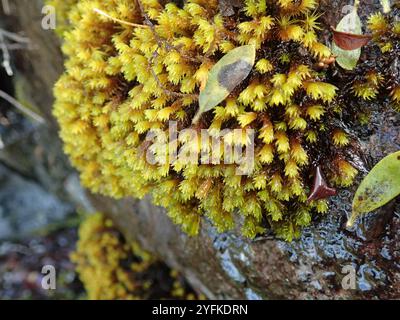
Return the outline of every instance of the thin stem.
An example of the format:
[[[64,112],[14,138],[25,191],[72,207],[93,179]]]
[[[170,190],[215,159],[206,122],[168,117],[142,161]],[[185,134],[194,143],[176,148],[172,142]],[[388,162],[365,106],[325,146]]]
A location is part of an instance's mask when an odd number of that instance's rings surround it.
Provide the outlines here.
[[[7,46],[7,45],[5,41],[4,36],[2,32],[0,32],[0,48],[2,52],[3,56],[3,60],[2,64],[5,69],[8,76],[13,76],[13,71],[11,67],[10,56]]]
[[[31,48],[30,47],[25,45],[26,44],[13,43],[15,44],[6,44],[7,48],[9,51],[18,50],[31,50]]]
[[[166,88],[161,82],[151,65],[152,61],[150,59],[148,66],[148,68],[150,72],[154,78],[157,83],[158,86],[163,90],[165,94],[175,97],[180,98],[184,98],[189,97],[194,99],[198,99],[198,96],[194,94],[186,94],[172,91]]]
[[[14,50],[17,48],[24,48],[21,46],[26,45],[30,45],[30,40],[27,38],[23,37],[11,32],[4,30],[0,28],[0,49],[2,53],[3,57],[3,59],[2,64],[6,71],[7,75],[12,76],[14,75],[11,65],[11,57],[9,51],[10,50]],[[16,43],[9,44],[6,40],[10,40],[16,42]]]
[[[30,43],[30,39],[25,37],[19,36],[18,34],[11,32],[5,30],[0,28],[0,33],[1,33],[6,37],[16,42],[23,43]]]
[[[135,27],[143,28],[147,28],[150,26],[138,24],[129,22],[116,18],[115,18],[103,11],[97,8],[92,9],[97,13],[110,19],[116,22],[130,26]]]
[[[39,115],[21,104],[21,103],[5,92],[1,90],[0,91],[0,98],[2,98],[11,104],[20,111],[24,114],[30,117],[36,121],[40,123],[45,123],[45,119]]]
[[[163,45],[165,45],[166,50],[174,50],[178,52],[182,57],[190,61],[198,63],[202,63],[203,59],[205,58],[191,57],[185,54],[177,47],[172,45],[166,40],[161,38],[156,31],[154,24],[151,21],[145,10],[141,1],[142,0],[136,0],[137,3],[142,16],[146,25],[151,29],[159,48]]]
[[[150,72],[156,81],[159,87],[167,94],[176,97],[186,97],[190,96],[198,98],[197,96],[179,93],[171,91],[164,87],[151,65],[154,60],[158,55],[157,50],[162,46],[160,45],[165,44],[165,47],[169,50],[173,49],[179,52],[176,48],[172,46],[167,42],[159,37],[159,36],[156,32],[155,27],[146,13],[142,4],[140,0],[136,0],[145,24],[143,25],[127,22],[123,20],[119,19],[113,17],[101,10],[97,8],[93,9],[95,12],[108,18],[116,22],[127,25],[135,27],[146,28],[150,28],[153,34],[158,45],[157,49],[154,53],[153,56],[149,62],[148,68]]]

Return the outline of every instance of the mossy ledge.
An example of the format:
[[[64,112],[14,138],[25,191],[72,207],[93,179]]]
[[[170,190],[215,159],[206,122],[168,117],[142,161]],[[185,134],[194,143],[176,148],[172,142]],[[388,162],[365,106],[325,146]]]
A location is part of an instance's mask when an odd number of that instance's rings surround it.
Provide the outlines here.
[[[137,1],[115,0],[106,1],[83,0],[69,8],[67,25],[62,33],[64,42],[63,51],[66,56],[65,72],[55,86],[54,114],[59,122],[65,151],[81,174],[82,183],[92,191],[116,198],[152,196],[154,203],[166,208],[170,217],[191,235],[197,234],[204,214],[221,232],[234,228],[239,220],[244,236],[253,237],[270,228],[280,237],[290,240],[298,236],[302,227],[310,224],[314,215],[328,212],[328,199],[308,200],[315,167],[319,165],[331,184],[340,187],[350,187],[357,172],[347,155],[353,151],[353,139],[345,130],[368,112],[363,109],[368,100],[387,95],[387,104],[399,105],[400,93],[397,73],[391,67],[399,53],[399,27],[394,16],[399,14],[395,7],[390,14],[370,17],[369,26],[377,43],[367,47],[373,59],[364,59],[353,72],[344,73],[331,64],[321,69],[321,63],[331,60],[331,50],[321,39],[319,4],[317,0],[277,1],[248,0],[230,17],[222,17],[216,0],[191,0],[178,4],[171,1],[145,0]],[[177,162],[166,165],[150,165],[143,156],[148,146],[143,139],[149,130],[162,129],[168,135],[168,120],[177,121],[179,129],[189,128],[198,107],[196,97],[212,66],[232,48],[251,43],[257,47],[256,64],[249,77],[219,106],[203,115],[195,129],[209,129],[210,134],[217,134],[224,128],[250,128],[256,131],[256,146],[255,171],[249,176],[235,175],[235,165],[188,165]],[[246,138],[240,142],[246,148]],[[194,149],[199,144],[192,141]]]

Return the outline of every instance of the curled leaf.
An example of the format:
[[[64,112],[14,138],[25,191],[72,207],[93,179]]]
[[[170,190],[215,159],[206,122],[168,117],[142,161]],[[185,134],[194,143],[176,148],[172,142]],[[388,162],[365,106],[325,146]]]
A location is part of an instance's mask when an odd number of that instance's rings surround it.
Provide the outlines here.
[[[333,38],[335,42],[336,45],[340,48],[348,51],[358,49],[366,45],[370,41],[372,37],[369,35],[364,35],[354,34],[346,32],[342,32],[338,31],[333,28],[332,27],[333,34]]]
[[[196,124],[203,113],[212,109],[225,99],[233,90],[237,86],[248,76],[254,65],[255,61],[256,50],[254,45],[246,45],[234,49],[229,52],[216,63],[212,68],[209,73],[208,79],[205,88],[200,92],[199,101],[199,109],[192,122]]]
[[[333,37],[332,50],[333,54],[337,57],[336,62],[343,68],[347,70],[353,70],[356,66],[361,55],[361,51],[362,43],[368,42],[362,34],[362,23],[360,18],[358,15],[356,9],[354,11],[344,16],[335,29],[333,27]]]
[[[400,150],[382,159],[370,172],[364,179],[356,192],[352,205],[353,211],[351,216],[347,224],[349,226],[353,225],[357,217],[361,214],[370,212],[383,206],[400,194]]]
[[[329,187],[325,180],[320,166],[317,166],[315,170],[314,180],[313,187],[310,194],[308,198],[308,202],[316,200],[328,198],[328,197],[336,195],[337,192],[336,189]]]

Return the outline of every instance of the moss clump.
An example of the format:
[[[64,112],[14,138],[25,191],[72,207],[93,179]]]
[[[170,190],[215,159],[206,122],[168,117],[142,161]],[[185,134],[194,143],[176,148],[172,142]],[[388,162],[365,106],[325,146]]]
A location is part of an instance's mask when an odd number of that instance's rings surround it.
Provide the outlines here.
[[[384,53],[386,59],[391,62],[388,68],[384,69],[384,73],[386,77],[380,76],[381,77],[377,83],[382,82],[385,78],[386,82],[382,84],[384,87],[389,88],[392,105],[395,110],[400,110],[400,69],[398,60],[400,55],[400,4],[396,3],[393,8],[388,14],[376,13],[370,16],[368,20],[368,27],[372,33],[374,42],[378,45],[382,53]]]
[[[120,233],[113,225],[112,221],[99,213],[88,217],[80,226],[76,252],[71,254],[71,260],[77,265],[76,269],[83,284],[90,300],[108,300],[157,299],[161,298],[168,299],[193,299],[202,298],[191,292],[176,271],[169,271],[166,267],[159,263],[148,253],[142,250],[137,243],[127,244]],[[163,283],[159,284],[160,278]]]
[[[78,1],[79,0],[47,0],[45,4],[52,6],[57,9],[56,10],[56,31],[58,35],[62,36],[64,32],[70,29],[69,18],[68,20],[68,15],[71,9]]]
[[[54,111],[60,125],[66,152],[80,172],[83,184],[95,192],[118,198],[126,196],[141,197],[150,193],[155,203],[167,208],[169,216],[191,234],[198,234],[202,216],[206,215],[221,232],[235,227],[235,215],[242,218],[242,233],[252,238],[270,226],[281,237],[290,240],[299,235],[300,228],[310,223],[313,214],[326,212],[329,204],[323,199],[307,202],[314,166],[321,164],[330,181],[338,186],[350,186],[357,172],[345,157],[350,140],[340,123],[347,106],[350,94],[333,75],[332,69],[320,71],[315,66],[331,57],[330,49],[319,40],[319,6],[316,0],[282,1],[249,0],[231,17],[224,17],[219,13],[217,0],[188,0],[181,7],[172,1],[143,0],[139,1],[112,0],[108,1],[84,0],[73,6],[69,14],[71,29],[64,34],[65,72],[55,86],[56,101]],[[170,164],[150,164],[145,157],[146,152],[163,153],[144,140],[149,130],[158,129],[169,135],[168,120],[176,121],[178,128],[208,129],[211,135],[218,135],[223,129],[250,128],[255,130],[255,169],[250,176],[236,176],[236,164],[188,164],[176,160]],[[191,122],[198,108],[197,95],[207,79],[208,71],[222,56],[233,48],[251,43],[257,47],[256,64],[250,76],[219,106],[203,115],[197,126],[192,127]],[[355,95],[372,98],[374,93],[355,86]],[[246,136],[234,142],[246,148],[248,144]],[[189,145],[192,149],[198,148],[200,141],[192,140]],[[218,156],[223,163],[223,152]],[[184,140],[177,143],[181,148]]]

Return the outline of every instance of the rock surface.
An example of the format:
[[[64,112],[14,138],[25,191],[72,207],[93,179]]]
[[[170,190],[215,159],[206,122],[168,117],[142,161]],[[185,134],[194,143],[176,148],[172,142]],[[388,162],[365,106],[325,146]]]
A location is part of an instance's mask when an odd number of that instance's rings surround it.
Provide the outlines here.
[[[47,192],[38,185],[27,180],[0,164],[0,240],[8,238],[19,238],[27,235],[46,227],[51,224],[59,222],[67,218],[67,215],[73,211],[73,206],[63,202],[53,195]]]
[[[205,220],[199,237],[191,238],[182,233],[168,218],[163,209],[154,207],[148,199],[140,201],[132,199],[118,201],[94,195],[85,198],[81,192],[75,193],[74,201],[83,201],[88,207],[88,198],[94,207],[112,216],[128,238],[137,239],[148,250],[156,254],[172,267],[182,271],[193,286],[211,298],[270,299],[301,299],[400,298],[400,208],[397,202],[384,207],[377,213],[368,215],[351,230],[344,228],[350,210],[354,189],[340,191],[332,200],[329,214],[317,220],[312,227],[305,229],[300,239],[291,243],[286,243],[271,236],[250,241],[241,237],[235,232],[218,234]],[[41,30],[41,0],[15,0],[13,4],[9,27],[22,32],[32,40],[37,49],[17,54],[16,66],[20,75],[26,78],[27,90],[31,103],[39,108],[48,120],[48,124],[38,129],[32,152],[28,155],[35,168],[34,173],[45,187],[71,200],[71,191],[77,187],[76,183],[66,189],[74,174],[65,161],[51,114],[52,97],[51,92],[53,83],[62,69],[62,58],[58,48],[59,43],[50,31]],[[351,127],[351,133],[357,137],[362,156],[354,160],[364,174],[371,166],[388,153],[400,149],[400,115],[390,110],[382,110],[378,104],[372,106],[372,120],[366,128]],[[346,1],[324,0],[323,4],[326,8],[325,25],[335,25],[340,19],[340,8],[346,5]],[[356,289],[346,289],[341,283],[352,267],[356,274]],[[360,8],[362,17],[379,7],[379,1],[368,1]]]

